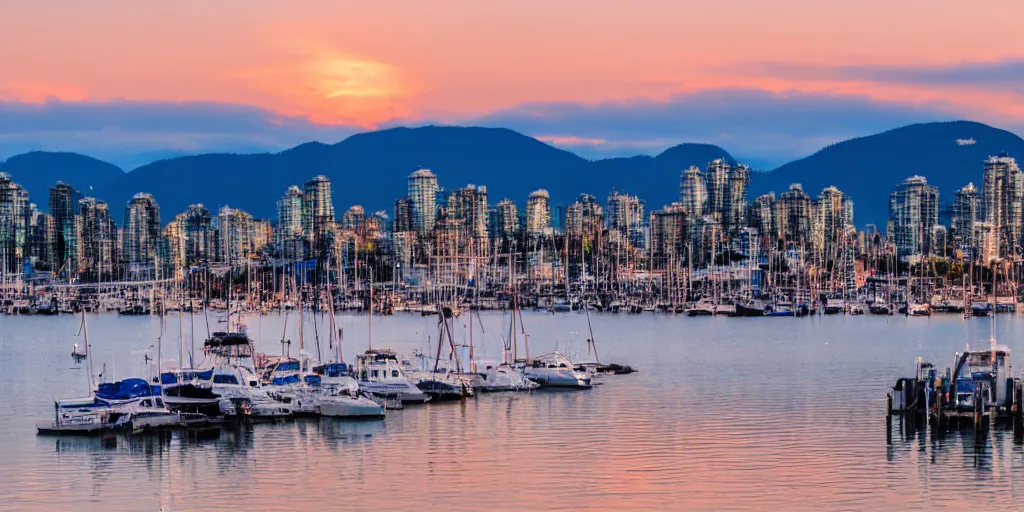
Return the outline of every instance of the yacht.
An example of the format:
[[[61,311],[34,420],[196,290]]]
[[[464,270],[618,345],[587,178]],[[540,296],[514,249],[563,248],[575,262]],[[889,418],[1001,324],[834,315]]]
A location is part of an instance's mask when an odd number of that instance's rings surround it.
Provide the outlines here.
[[[524,369],[524,376],[533,381],[546,388],[552,387],[582,389],[589,389],[591,385],[591,376],[588,372],[576,370],[570,360],[560,352],[554,351],[532,359]]]
[[[169,408],[176,411],[203,414],[207,416],[215,416],[220,414],[220,396],[213,391],[213,369],[202,370],[188,369],[161,372],[160,379],[164,401]]]
[[[56,400],[54,404],[55,416],[53,422],[40,422],[37,426],[38,432],[48,434],[65,434],[70,433],[87,434],[119,429],[133,431],[178,425],[182,422],[182,416],[169,410],[157,390],[143,379],[132,378],[112,383],[101,383],[93,396],[84,398]]]
[[[705,299],[701,299],[690,307],[686,309],[687,316],[713,316],[716,312],[716,307],[712,301]]]
[[[975,397],[980,397],[989,406],[1009,407],[1012,402],[1012,377],[1010,351],[1006,345],[996,345],[993,338],[990,348],[973,350],[969,348],[957,358],[956,366],[953,371],[951,380],[953,384],[953,405],[956,409],[970,411],[975,410]]]
[[[485,363],[483,371],[478,373],[479,378],[473,380],[473,386],[474,390],[485,392],[510,391],[522,391],[535,389],[541,386],[539,384],[525,377],[513,367],[507,363],[497,364],[489,364]]]
[[[331,362],[313,367],[313,375],[307,375],[304,380],[311,391],[316,395],[317,411],[321,416],[330,417],[359,418],[379,418],[384,416],[384,408],[378,403],[360,392],[358,383],[349,373],[350,368],[344,362]]]
[[[843,299],[829,298],[824,305],[823,312],[825,315],[829,315],[844,314],[847,308],[846,303]]]
[[[360,389],[380,400],[394,398],[404,403],[424,403],[432,398],[425,393],[406,377],[403,369],[403,365],[399,360],[396,353],[389,349],[370,349],[362,354],[357,355],[355,370]]]
[[[908,316],[932,316],[932,309],[928,303],[912,303],[908,305],[907,312]]]

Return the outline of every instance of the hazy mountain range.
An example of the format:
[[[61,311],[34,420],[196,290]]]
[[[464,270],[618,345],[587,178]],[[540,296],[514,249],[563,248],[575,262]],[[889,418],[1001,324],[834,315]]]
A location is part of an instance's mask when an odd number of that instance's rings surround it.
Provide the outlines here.
[[[550,190],[554,205],[571,203],[580,193],[591,193],[603,201],[612,190],[628,191],[645,199],[651,211],[678,199],[680,171],[694,164],[703,168],[716,157],[736,162],[726,150],[714,145],[686,143],[669,148],[659,155],[589,160],[505,128],[433,127],[397,128],[355,135],[333,145],[311,142],[274,154],[206,154],[156,161],[126,173],[116,166],[79,154],[36,152],[15,156],[1,163],[0,168],[29,190],[31,200],[46,210],[49,186],[61,179],[86,193],[110,202],[115,212],[137,192],[151,192],[161,206],[165,222],[190,204],[200,202],[213,209],[225,205],[243,209],[259,217],[274,218],[275,204],[289,185],[299,185],[318,173],[332,179],[335,206],[339,214],[352,204],[363,204],[368,210],[391,209],[394,199],[406,195],[406,175],[423,166],[437,173],[441,187],[449,190],[471,184],[486,185],[492,204],[507,196],[523,206],[528,193],[541,187]],[[816,153],[767,172],[753,172],[749,198],[770,190],[778,194],[797,182],[814,198],[827,185],[835,185],[854,200],[856,223],[884,226],[889,194],[897,182],[918,173],[940,187],[940,201],[949,203],[955,190],[972,180],[980,185],[985,157],[1003,152],[1024,158],[1024,140],[1012,133],[975,122],[957,121],[912,125],[831,145]]]

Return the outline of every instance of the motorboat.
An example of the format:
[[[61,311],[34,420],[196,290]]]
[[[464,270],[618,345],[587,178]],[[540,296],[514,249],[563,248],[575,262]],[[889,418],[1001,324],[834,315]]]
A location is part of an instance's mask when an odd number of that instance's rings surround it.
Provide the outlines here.
[[[908,316],[932,316],[932,309],[928,303],[910,303],[907,308],[907,312]]]
[[[357,355],[355,371],[360,389],[380,400],[397,399],[403,403],[424,403],[432,398],[425,393],[406,377],[402,364],[393,350],[387,349],[370,349],[365,352]]]
[[[689,316],[713,316],[716,312],[715,304],[709,300],[701,299],[685,310],[688,317]]]
[[[831,298],[826,301],[823,310],[823,314],[828,315],[845,314],[847,307],[846,302],[841,299]]]
[[[958,354],[956,366],[953,371],[951,379],[953,388],[950,394],[953,398],[953,405],[956,409],[970,411],[974,410],[976,397],[983,400],[985,407],[993,406],[1006,407],[1011,406],[1013,383],[1011,365],[1010,350],[1007,346],[995,344],[995,340],[991,340],[991,347],[983,349],[967,349],[962,354]]]
[[[478,373],[479,378],[473,381],[473,388],[478,391],[485,392],[512,391],[525,391],[538,388],[539,384],[527,378],[511,365],[507,363],[497,364],[489,364],[485,363],[483,371]]]
[[[591,385],[591,373],[577,370],[569,359],[559,351],[553,351],[534,358],[528,362],[524,369],[524,377],[537,383],[542,387],[549,388],[560,388],[589,389]]]
[[[36,429],[43,434],[95,434],[111,430],[139,431],[146,429],[181,425],[182,417],[168,408],[159,393],[159,388],[151,385],[143,379],[132,378],[110,383],[101,383],[93,396],[83,398],[54,400],[54,410],[55,416],[53,422],[39,422]]]
[[[759,301],[753,300],[748,301],[738,301],[735,305],[735,316],[740,317],[758,317],[765,316],[765,304]]]
[[[327,417],[360,418],[378,418],[384,416],[384,408],[376,401],[361,393],[358,383],[350,374],[350,368],[344,362],[332,362],[313,367],[313,375],[306,375],[304,380],[308,388],[316,397],[318,414]]]
[[[164,400],[168,407],[175,411],[203,414],[209,416],[215,416],[220,414],[220,396],[213,391],[213,379],[214,369],[204,370],[184,369],[162,372],[160,378]]]

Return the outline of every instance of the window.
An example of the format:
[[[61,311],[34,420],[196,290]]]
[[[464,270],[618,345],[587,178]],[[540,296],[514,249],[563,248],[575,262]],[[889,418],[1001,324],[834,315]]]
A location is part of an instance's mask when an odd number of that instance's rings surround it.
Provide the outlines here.
[[[392,370],[392,377],[396,378],[399,377],[399,371],[397,370]]]
[[[163,399],[157,398],[154,400],[157,407],[164,407],[164,404],[162,400]]]
[[[144,407],[152,407],[152,401],[148,399],[143,401],[142,400],[141,405]]]
[[[372,377],[374,378],[378,378],[378,370],[372,370]]]

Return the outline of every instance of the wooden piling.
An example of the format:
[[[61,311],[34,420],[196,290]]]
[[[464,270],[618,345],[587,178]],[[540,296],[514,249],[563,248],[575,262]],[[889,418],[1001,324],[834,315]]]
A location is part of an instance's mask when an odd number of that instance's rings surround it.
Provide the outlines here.
[[[887,393],[886,400],[886,435],[887,445],[892,445],[892,420],[893,398],[891,393]]]

